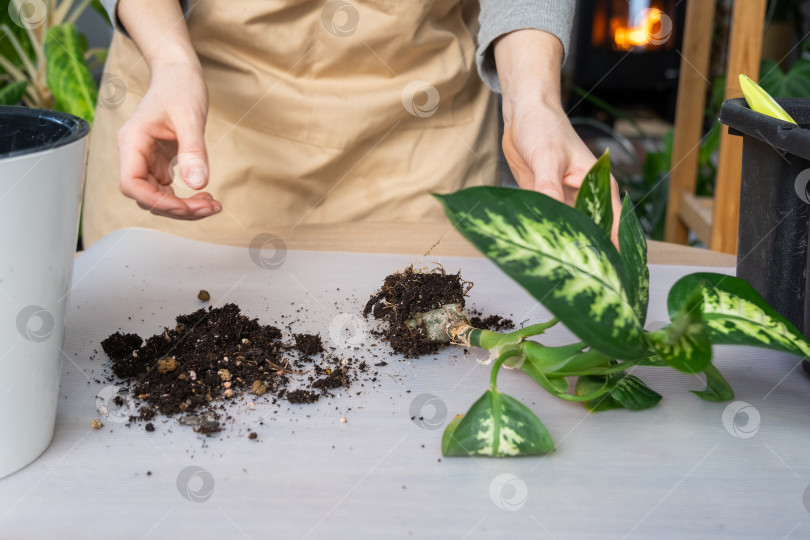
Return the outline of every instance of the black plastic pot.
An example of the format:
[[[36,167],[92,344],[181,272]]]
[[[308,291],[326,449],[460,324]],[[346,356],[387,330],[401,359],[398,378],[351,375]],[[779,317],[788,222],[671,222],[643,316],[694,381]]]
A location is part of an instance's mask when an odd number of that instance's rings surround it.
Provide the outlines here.
[[[778,103],[790,114],[799,126],[751,111],[743,98],[727,100],[722,106],[719,121],[729,126],[731,134],[743,136],[743,148],[737,264],[737,276],[746,280],[776,309],[810,338],[810,274],[808,270],[808,237],[810,230],[810,128],[810,99],[802,98],[777,99]]]

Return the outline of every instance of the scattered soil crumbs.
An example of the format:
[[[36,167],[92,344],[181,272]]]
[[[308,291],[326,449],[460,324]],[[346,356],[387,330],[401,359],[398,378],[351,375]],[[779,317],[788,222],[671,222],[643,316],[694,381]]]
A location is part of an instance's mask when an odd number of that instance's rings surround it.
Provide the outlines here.
[[[131,421],[149,421],[159,415],[169,417],[180,415],[179,423],[193,427],[199,433],[212,434],[221,431],[223,419],[232,420],[224,404],[238,400],[252,404],[262,396],[274,403],[281,397],[292,403],[313,403],[332,389],[350,386],[367,368],[365,361],[355,368],[349,358],[338,359],[324,354],[322,359],[312,364],[311,355],[325,352],[319,335],[295,334],[295,345],[283,344],[281,331],[274,326],[264,325],[242,314],[236,304],[227,304],[220,307],[203,309],[176,318],[176,326],[144,340],[139,335],[116,332],[101,342],[102,348],[112,361],[112,371],[138,403],[132,409]],[[285,352],[291,349],[299,351],[307,360],[286,358]],[[112,401],[117,406],[124,406],[124,401],[119,394]],[[154,425],[146,424],[147,431],[154,430]]]
[[[447,304],[457,303],[463,308],[465,295],[473,285],[460,279],[460,274],[448,274],[440,268],[430,272],[421,272],[410,266],[403,271],[392,274],[385,278],[382,288],[370,298],[363,311],[365,317],[371,314],[377,319],[388,323],[381,336],[390,343],[394,351],[403,354],[407,357],[416,357],[438,351],[442,345],[427,340],[421,330],[415,330],[408,327],[406,321],[418,314],[433,310]]]
[[[296,404],[305,403],[312,403],[317,401],[320,397],[319,393],[311,390],[300,389],[292,391],[286,393],[286,399],[292,403]]]
[[[492,315],[485,318],[477,316],[471,317],[470,320],[471,325],[477,328],[486,329],[496,331],[515,329],[515,323],[510,319],[496,315]]]
[[[295,348],[306,357],[324,352],[322,341],[320,335],[310,334],[294,334],[295,344]]]

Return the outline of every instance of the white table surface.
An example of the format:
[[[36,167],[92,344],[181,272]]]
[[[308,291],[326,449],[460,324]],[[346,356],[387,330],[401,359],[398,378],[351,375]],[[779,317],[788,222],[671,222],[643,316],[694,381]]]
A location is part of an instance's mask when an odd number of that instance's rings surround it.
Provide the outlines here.
[[[333,345],[328,328],[342,312],[356,316],[384,276],[412,262],[426,264],[438,261],[474,284],[468,303],[478,309],[536,323],[549,317],[545,310],[485,259],[290,251],[278,269],[264,269],[254,263],[247,249],[205,244],[138,229],[115,232],[76,259],[63,363],[56,433],[49,449],[35,463],[0,481],[0,538],[401,538],[675,539],[716,538],[810,538],[810,383],[795,357],[756,349],[716,347],[716,363],[736,390],[736,398],[760,419],[739,412],[727,430],[722,417],[729,405],[704,402],[687,391],[704,387],[699,379],[666,369],[644,368],[635,372],[665,397],[657,407],[643,412],[613,411],[590,415],[579,405],[553,399],[520,372],[502,370],[498,387],[529,405],[543,420],[557,444],[556,452],[545,457],[512,459],[442,458],[439,445],[443,428],[456,413],[463,413],[486,388],[490,369],[454,348],[420,359],[389,358],[386,346],[368,347],[375,340],[368,335],[358,350],[342,351],[353,358],[387,362],[376,383],[309,405],[275,407],[258,399],[255,410],[235,406],[237,421],[210,439],[172,421],[155,420],[156,432],[107,420],[102,430],[90,430],[90,420],[97,417],[96,396],[109,384],[102,376],[108,363],[99,342],[116,329],[148,337],[200,306],[196,293],[207,288],[215,305],[233,301],[262,323],[282,326],[298,318],[293,331],[321,333],[326,345]],[[649,323],[666,320],[665,293],[676,278],[697,268],[653,265]],[[437,418],[434,430],[411,421],[411,406],[427,394],[436,398],[421,411],[425,418]],[[554,328],[543,340],[547,345],[565,344],[573,339],[564,328]],[[189,500],[204,490],[211,496],[202,501]],[[251,429],[259,433],[259,442],[246,438]]]

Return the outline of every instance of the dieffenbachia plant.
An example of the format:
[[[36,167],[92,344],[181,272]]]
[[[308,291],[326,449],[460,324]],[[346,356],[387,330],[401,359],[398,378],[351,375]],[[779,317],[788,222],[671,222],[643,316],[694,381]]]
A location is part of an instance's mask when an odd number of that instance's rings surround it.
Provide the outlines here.
[[[88,49],[86,37],[77,29],[76,22],[89,5],[103,13],[103,8],[98,0],[8,0],[0,10],[0,105],[16,105],[21,102],[28,107],[58,110],[76,115],[92,123],[98,94],[98,89],[91,73],[92,69],[102,65],[106,56],[106,49]]]
[[[809,358],[810,342],[789,322],[772,309],[748,283],[732,276],[700,272],[682,277],[668,293],[669,326],[651,331],[645,330],[649,293],[646,240],[627,196],[621,209],[618,250],[609,239],[613,217],[610,195],[609,155],[605,153],[587,174],[573,208],[540,193],[496,187],[474,187],[438,197],[456,228],[493,262],[547,308],[555,318],[504,334],[473,327],[458,305],[445,306],[409,321],[434,339],[488,350],[493,360],[489,388],[465,415],[459,415],[447,426],[441,443],[444,456],[482,455],[491,456],[537,455],[553,450],[553,442],[542,422],[528,407],[497,389],[497,376],[502,365],[519,368],[550,394],[560,399],[582,403],[591,412],[619,408],[639,410],[654,406],[662,397],[631,373],[636,366],[670,367],[691,374],[704,373],[707,388],[693,393],[707,401],[729,401],[735,394],[712,362],[712,344],[734,344],[764,347]],[[529,338],[543,333],[560,321],[582,341],[551,348]]]

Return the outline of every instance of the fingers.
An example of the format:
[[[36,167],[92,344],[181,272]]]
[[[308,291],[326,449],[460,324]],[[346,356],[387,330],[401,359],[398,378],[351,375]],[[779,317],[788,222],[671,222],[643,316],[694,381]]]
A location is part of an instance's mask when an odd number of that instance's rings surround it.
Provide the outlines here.
[[[177,198],[168,181],[168,167],[158,155],[156,148],[157,143],[145,130],[134,124],[126,124],[119,133],[120,167],[120,189],[124,195],[135,200],[139,206],[157,215],[178,219],[193,220],[200,219],[221,212],[222,205],[207,193],[199,193],[188,199]]]
[[[192,198],[181,199],[172,192],[155,190],[155,191],[141,193],[141,198],[137,200],[138,206],[156,215],[183,220],[198,220],[219,213],[223,206],[209,194],[204,192],[196,194]]]
[[[618,184],[615,179],[611,176],[611,200],[613,211],[613,223],[611,231],[611,240],[618,250],[619,248],[619,239],[618,234],[621,221],[622,207]]]
[[[531,163],[531,167],[534,178],[534,191],[540,192],[561,202],[566,203],[566,195],[563,187],[563,183],[568,165],[567,160],[559,156],[543,155],[535,159]]]
[[[554,178],[543,175],[544,176],[537,176],[536,174],[534,182],[534,191],[540,192],[561,202],[565,203],[566,199],[561,179],[561,177]]]
[[[207,151],[204,140],[204,131],[205,123],[204,119],[185,118],[176,123],[178,147],[177,161],[181,177],[186,185],[193,189],[201,189],[207,185],[209,174]]]

